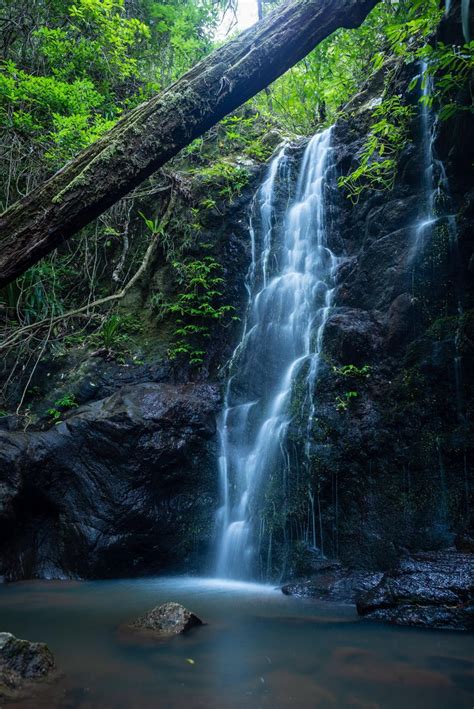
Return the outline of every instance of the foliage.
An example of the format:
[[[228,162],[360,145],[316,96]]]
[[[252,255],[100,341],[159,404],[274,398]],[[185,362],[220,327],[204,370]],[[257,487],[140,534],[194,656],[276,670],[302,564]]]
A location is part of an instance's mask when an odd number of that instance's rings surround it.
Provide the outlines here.
[[[376,71],[380,70],[389,57],[424,45],[437,26],[442,14],[439,9],[437,0],[384,0],[378,4],[359,28],[354,30],[341,29],[322,42],[304,59],[272,85],[269,92],[262,92],[255,100],[256,107],[266,116],[274,116],[289,130],[298,133],[314,132],[317,126],[333,123],[347,102],[364,87]]]
[[[0,211],[7,208],[115,124],[122,114],[172,82],[212,48],[212,32],[217,23],[224,0],[84,0],[36,0],[28,4],[0,0],[1,33],[0,42]],[[139,237],[135,208],[134,197],[124,199],[53,254],[31,269],[19,280],[0,291],[2,341],[14,339],[5,359],[11,369],[4,380],[4,389],[0,392],[6,401],[18,391],[12,383],[19,378],[27,388],[29,375],[34,372],[39,357],[60,356],[70,347],[111,345],[117,357],[128,357],[133,333],[123,317],[117,330],[107,315],[110,306],[105,300],[99,313],[96,308],[77,317],[66,317],[69,313],[118,291],[139,266],[148,245],[146,239],[131,238],[133,229]],[[21,335],[22,329],[36,324],[38,328]],[[106,323],[97,331],[96,319]]]
[[[160,3],[153,0],[136,0],[131,6],[123,0],[40,0],[30,4],[27,16],[22,12],[21,3],[1,3],[3,36],[0,69],[0,140],[11,149],[0,155],[5,170],[14,171],[7,180],[8,191],[0,199],[5,208],[51,171],[59,167],[111,127],[125,109],[131,108],[170,83],[212,48],[211,32],[217,23],[220,0],[170,0]],[[29,163],[33,148],[35,161],[30,170],[21,169],[19,161],[26,157]]]
[[[3,299],[11,314],[12,321],[16,321],[26,325],[48,317],[54,317],[63,313],[68,300],[68,289],[71,282],[77,275],[77,271],[68,259],[61,260],[53,256],[50,260],[43,260],[31,268],[17,281],[8,285],[4,292]]]
[[[398,158],[406,143],[409,136],[409,125],[414,113],[413,107],[405,104],[400,96],[389,96],[374,111],[374,117],[376,121],[372,126],[358,159],[359,165],[355,170],[346,176],[341,176],[338,182],[340,187],[346,189],[347,195],[354,204],[358,202],[361,194],[367,189],[384,190],[389,190],[393,188],[398,168]]]
[[[333,372],[336,376],[348,379],[366,379],[370,377],[373,368],[369,365],[364,365],[360,367],[353,364],[347,364],[349,365],[335,366],[332,367]],[[336,408],[339,412],[344,412],[348,410],[352,402],[359,397],[359,392],[352,390],[346,391],[341,395],[337,395],[335,400]]]
[[[433,35],[442,17],[442,13],[437,2],[433,0],[412,0],[403,4],[400,12],[396,15],[393,22],[389,22],[385,29],[386,43],[380,52],[376,53],[373,60],[376,67],[381,66],[386,56],[395,56],[403,58],[409,62],[415,61],[419,50],[426,45]]]
[[[221,322],[233,314],[235,310],[233,306],[222,303],[224,278],[218,274],[222,272],[222,267],[212,256],[206,256],[201,259],[189,261],[185,263],[175,262],[173,264],[181,290],[174,299],[166,303],[162,307],[163,314],[169,314],[174,317],[176,325],[173,335],[173,344],[169,352],[170,358],[174,359],[181,355],[187,358],[191,364],[201,364],[206,353],[203,342],[211,337],[211,325],[217,322]]]
[[[414,0],[409,4],[410,9],[407,15],[407,21],[389,25],[386,29],[388,44],[387,49],[375,55],[374,62],[376,66],[383,66],[387,53],[402,58],[407,64],[422,61],[426,63],[426,69],[422,81],[423,94],[419,101],[426,103],[430,108],[436,105],[440,108],[438,114],[442,121],[450,117],[460,110],[473,110],[472,99],[470,106],[458,102],[458,95],[472,75],[474,67],[474,43],[469,41],[466,24],[464,21],[465,45],[461,46],[431,41],[435,30],[442,16],[442,10],[437,3]],[[409,90],[414,89],[418,83],[418,76],[412,80]],[[469,4],[463,1],[464,7]]]
[[[347,391],[341,396],[336,396],[336,409],[341,412],[347,411],[352,401],[358,397],[359,393],[356,391]]]
[[[220,266],[203,244],[206,217],[226,208],[249,182],[245,158],[263,162],[269,158],[280,134],[309,133],[340,116],[346,103],[391,62],[428,62],[425,79],[431,88],[425,100],[445,118],[460,110],[473,110],[457,99],[473,68],[473,42],[460,47],[433,43],[433,35],[442,14],[438,0],[382,0],[358,30],[339,30],[269,88],[195,142],[154,178],[0,293],[3,336],[41,322],[40,330],[31,331],[13,357],[26,380],[39,357],[64,350],[69,344],[103,346],[125,357],[136,328],[140,326],[137,316],[131,324],[124,313],[113,315],[107,303],[90,315],[60,320],[70,311],[119,291],[140,265],[152,237],[157,236],[161,251],[179,281],[179,294],[168,314],[182,322],[177,323],[173,347],[198,364],[213,333],[211,326],[233,317],[231,307],[223,304],[225,287]],[[0,210],[6,208],[115,124],[122,114],[173,82],[214,47],[213,33],[229,0],[36,0],[27,4],[0,0],[2,27],[0,51]],[[406,134],[409,108],[387,89],[382,105],[374,113],[374,126],[355,173],[344,178],[350,197],[355,201],[361,189],[390,187],[393,182],[399,151]],[[160,193],[168,187],[182,198],[166,229],[160,229],[160,221],[141,216],[150,234],[143,238],[138,213],[150,210],[149,196],[160,209]],[[203,283],[193,285],[192,263],[198,271],[210,268]],[[188,191],[194,180],[204,186],[196,201]],[[171,305],[171,296],[157,294],[161,309]],[[265,0],[265,8],[279,3]],[[50,329],[51,318],[60,318]]]
[[[264,162],[270,157],[273,151],[273,147],[262,142],[262,136],[266,129],[270,129],[272,124],[268,119],[264,117],[258,112],[247,115],[240,113],[235,113],[222,120],[220,125],[224,132],[224,139],[220,143],[224,148],[224,140],[233,150],[245,155],[252,159]]]
[[[112,348],[117,340],[121,323],[120,317],[116,315],[112,315],[105,320],[101,327],[100,334],[104,347],[108,349]]]
[[[74,395],[70,394],[65,394],[54,402],[54,407],[50,408],[46,412],[53,422],[57,424],[61,422],[63,413],[68,410],[79,407],[75,399]]]
[[[41,27],[34,33],[39,41],[39,51],[54,75],[66,81],[82,76],[90,77],[96,85],[108,87],[118,81],[123,82],[128,79],[138,77],[136,47],[139,42],[150,38],[150,31],[146,24],[135,18],[126,17],[125,0],[77,0],[68,7],[69,22],[66,27]]]
[[[83,341],[87,344],[96,347],[101,347],[108,351],[109,356],[113,354],[115,360],[120,363],[125,363],[127,360],[136,364],[141,362],[140,357],[132,352],[134,343],[135,336],[140,334],[142,328],[140,322],[131,314],[111,314],[103,320],[99,328],[93,333],[84,338],[79,337],[79,342]],[[78,343],[77,337],[72,336],[67,338],[68,342],[73,345]]]
[[[215,200],[211,198],[207,198],[203,200],[202,200],[200,204],[203,209],[208,210],[216,208],[217,204]]]
[[[140,210],[139,214],[146,226],[152,236],[163,235],[163,230],[160,224],[160,220],[157,218],[153,220],[147,217]]]
[[[426,103],[430,109],[435,106],[439,107],[438,115],[441,120],[447,120],[460,111],[474,112],[474,100],[471,96],[471,103],[461,102],[459,98],[474,72],[474,40],[462,46],[447,45],[439,41],[436,46],[426,45],[418,54],[426,63],[426,70],[422,86],[430,88],[420,100]],[[415,78],[409,87],[413,89],[417,83]]]
[[[248,184],[249,178],[248,170],[244,167],[234,165],[226,160],[222,159],[205,168],[199,170],[198,174],[205,184],[210,185],[220,185],[218,193],[220,197],[231,202],[238,196],[244,187]]]
[[[49,19],[48,24],[40,25],[42,17],[37,17],[38,26],[34,26],[29,36],[27,62],[14,43],[10,46],[1,67],[0,82],[0,112],[2,129],[9,134],[14,148],[21,154],[29,143],[35,146],[36,160],[40,159],[39,179],[48,171],[61,165],[111,127],[125,105],[127,97],[136,90],[138,79],[138,49],[141,42],[149,39],[150,33],[146,25],[137,19],[127,17],[124,0],[78,0],[74,3],[60,2],[55,3],[57,14]],[[25,187],[20,182],[18,194],[6,195],[10,199],[21,195]],[[40,13],[41,3],[35,9]]]
[[[370,376],[372,369],[370,365],[364,365],[361,367],[351,364],[345,365],[338,367],[333,365],[333,373],[339,376],[348,377],[360,377],[367,378]]]

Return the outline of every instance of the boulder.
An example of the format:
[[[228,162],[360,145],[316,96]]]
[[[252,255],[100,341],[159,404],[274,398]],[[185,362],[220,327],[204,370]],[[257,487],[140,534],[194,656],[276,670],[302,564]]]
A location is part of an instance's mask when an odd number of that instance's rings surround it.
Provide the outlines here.
[[[384,326],[376,315],[360,309],[339,307],[333,308],[327,320],[324,337],[325,346],[328,354],[338,358],[341,362],[360,366],[368,363],[381,351],[383,344]]]
[[[176,564],[193,571],[207,552],[213,530],[211,510],[217,503],[217,481],[215,473],[215,414],[219,404],[219,390],[211,384],[180,385],[148,383],[124,387],[111,396],[78,408],[63,422],[45,431],[0,432],[0,571],[9,581],[27,578],[77,578],[130,576],[176,569]]]
[[[129,624],[128,628],[132,630],[145,631],[149,631],[158,638],[166,638],[185,633],[194,627],[203,625],[202,620],[179,603],[169,602],[156,607],[136,620]]]
[[[1,632],[0,637],[0,699],[16,700],[33,694],[37,688],[38,682],[51,679],[56,675],[56,670],[54,658],[50,650],[45,644],[19,639],[7,632]]]
[[[446,628],[466,630],[474,630],[474,556],[455,552],[440,552],[420,553],[404,559],[392,570],[384,574],[379,584],[369,590],[362,593],[357,600],[357,610],[360,615],[370,619],[385,621],[393,624],[437,628]]]

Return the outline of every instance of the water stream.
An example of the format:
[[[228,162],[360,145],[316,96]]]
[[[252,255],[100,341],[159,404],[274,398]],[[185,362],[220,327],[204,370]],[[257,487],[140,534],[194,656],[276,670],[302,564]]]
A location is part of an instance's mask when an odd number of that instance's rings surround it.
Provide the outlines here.
[[[412,263],[412,288],[414,294],[417,280],[423,284],[423,258],[425,250],[429,248],[441,250],[441,246],[433,242],[437,238],[442,243],[442,239],[447,237],[449,257],[454,267],[456,275],[452,285],[453,290],[452,294],[458,319],[453,341],[453,363],[452,378],[458,422],[461,427],[465,426],[463,394],[463,383],[462,358],[460,350],[463,308],[461,280],[459,274],[458,232],[455,213],[451,195],[449,182],[444,163],[437,156],[435,144],[438,132],[438,117],[430,104],[429,97],[434,93],[433,78],[429,75],[427,62],[422,62],[420,67],[421,97],[420,118],[422,167],[421,178],[422,198],[420,212],[415,224],[413,245],[410,256]],[[447,487],[441,448],[438,440],[437,444],[439,464],[440,496],[439,514],[441,525],[445,526],[447,517]],[[433,274],[429,274],[429,279],[434,279]]]
[[[448,230],[451,247],[455,249],[457,245],[457,231],[455,215],[450,213],[451,204],[449,184],[444,163],[437,157],[435,147],[438,125],[438,119],[436,114],[430,106],[429,98],[433,92],[433,81],[428,72],[427,62],[422,62],[420,74],[421,86],[421,99],[420,112],[422,160],[422,182],[423,198],[421,202],[421,212],[415,226],[415,237],[412,258],[416,257],[424,248],[428,241],[432,237],[434,229],[442,222]]]
[[[320,357],[324,328],[332,302],[333,280],[337,259],[327,246],[327,211],[325,190],[332,173],[331,128],[312,137],[305,150],[299,168],[294,198],[290,199],[279,227],[275,208],[280,187],[288,182],[288,148],[283,146],[271,163],[267,174],[255,197],[250,225],[252,244],[252,260],[247,280],[249,303],[243,334],[232,358],[223,411],[219,423],[221,450],[219,462],[222,502],[217,521],[218,541],[217,576],[224,578],[251,578],[271,576],[269,562],[266,570],[259,566],[258,529],[265,502],[265,490],[272,472],[286,464],[285,439],[291,419],[290,402],[295,379],[304,365],[308,401],[312,402]],[[308,429],[314,412],[314,403],[308,409]]]
[[[421,85],[421,106],[420,111],[422,150],[422,186],[424,198],[422,202],[422,212],[415,226],[415,237],[412,258],[415,259],[423,250],[438,228],[444,228],[447,232],[451,257],[454,263],[459,264],[457,223],[451,196],[449,182],[444,162],[437,157],[435,143],[438,131],[438,117],[431,107],[428,99],[433,92],[433,79],[428,74],[428,66],[426,62],[422,62],[420,75]],[[460,402],[461,392],[461,359],[458,352],[458,342],[459,338],[457,333],[455,340],[456,355],[454,359],[456,398]],[[463,311],[462,297],[460,280],[456,279],[454,286],[455,290],[454,294],[458,315],[462,315]],[[461,412],[461,405],[457,409]]]
[[[62,675],[59,682],[45,688],[34,700],[13,705],[19,709],[212,709],[313,708],[323,709],[377,707],[397,709],[401,706],[437,709],[470,709],[474,687],[474,663],[472,659],[472,635],[391,627],[357,619],[353,607],[288,597],[269,586],[209,579],[159,578],[94,582],[30,582],[0,585],[0,627],[19,636],[47,643],[53,652]],[[135,642],[118,632],[118,626],[169,600],[180,601],[208,623],[199,629],[164,642]]]

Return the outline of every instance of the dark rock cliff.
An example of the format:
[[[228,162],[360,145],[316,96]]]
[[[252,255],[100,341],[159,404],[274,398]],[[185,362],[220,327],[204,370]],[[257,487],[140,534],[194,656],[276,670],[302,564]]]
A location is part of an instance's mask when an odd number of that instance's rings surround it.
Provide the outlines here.
[[[216,486],[213,481],[215,418],[219,397],[215,387],[207,385],[138,384],[123,388],[116,394],[83,407],[62,423],[44,432],[0,433],[0,522],[2,571],[8,580],[36,577],[54,578],[130,576],[158,572],[165,568],[193,571],[206,551],[212,523],[209,513],[216,505]]]
[[[402,154],[398,179],[393,192],[381,194],[368,191],[355,206],[335,198],[332,231],[335,250],[346,257],[337,276],[336,307],[328,319],[324,340],[326,359],[318,386],[318,420],[313,430],[316,461],[315,485],[320,491],[324,552],[340,556],[347,564],[383,569],[407,550],[434,549],[452,545],[456,531],[471,527],[471,494],[474,453],[472,436],[474,299],[472,276],[472,221],[474,214],[474,188],[472,170],[474,135],[473,119],[466,114],[438,130],[433,152],[447,170],[449,186],[432,226],[424,231],[424,241],[415,245],[425,199],[423,180],[423,146],[418,115],[412,123],[412,139]],[[361,146],[361,128],[370,109],[338,123],[334,133],[340,173],[345,173]],[[344,410],[334,404],[347,390],[357,392]],[[369,367],[367,376],[347,373],[346,366]]]

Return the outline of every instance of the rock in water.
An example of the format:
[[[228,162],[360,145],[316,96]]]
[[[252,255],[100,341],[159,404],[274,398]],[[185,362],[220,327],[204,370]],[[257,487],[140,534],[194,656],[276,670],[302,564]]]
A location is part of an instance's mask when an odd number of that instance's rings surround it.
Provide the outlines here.
[[[130,624],[129,628],[136,630],[140,630],[151,631],[159,637],[169,637],[187,632],[193,627],[204,624],[201,619],[180,604],[173,602],[169,602],[153,609],[146,614]]]
[[[336,562],[321,562],[319,571],[315,573],[308,579],[296,580],[283,586],[281,590],[286,595],[290,595],[302,598],[312,598],[347,603],[353,603],[364,592],[376,586],[384,575],[380,572],[355,571],[344,568]]]
[[[400,625],[409,625],[433,628],[448,628],[466,630],[474,630],[474,555],[451,552],[431,552],[417,554],[402,560],[396,568],[386,573],[376,587],[360,595],[357,601],[357,609],[359,614],[371,619],[380,620]]]
[[[54,657],[46,644],[19,639],[7,632],[1,632],[0,637],[0,698],[9,699],[19,699],[27,695],[33,694],[35,690],[35,684],[40,680],[50,679],[56,671]]]

